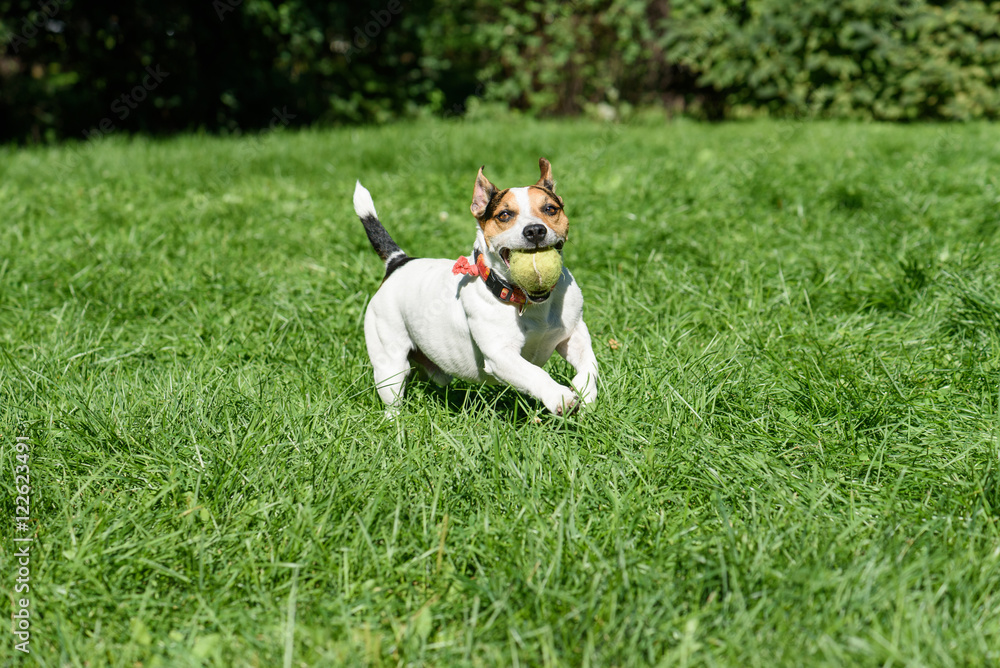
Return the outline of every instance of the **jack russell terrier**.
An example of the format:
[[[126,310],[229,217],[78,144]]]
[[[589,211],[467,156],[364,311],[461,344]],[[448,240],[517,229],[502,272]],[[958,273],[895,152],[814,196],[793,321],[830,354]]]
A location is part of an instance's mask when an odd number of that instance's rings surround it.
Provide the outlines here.
[[[434,382],[443,386],[456,377],[471,382],[503,382],[540,400],[549,411],[562,416],[597,398],[598,368],[588,329],[582,318],[583,294],[569,271],[563,267],[550,291],[534,295],[516,283],[510,265],[511,253],[562,251],[569,229],[562,199],[556,195],[550,164],[544,157],[539,162],[541,176],[536,185],[498,190],[479,169],[470,210],[478,222],[472,257],[457,260],[410,258],[393,240],[379,221],[370,192],[357,182],[353,205],[376,252],[385,264],[385,277],[366,309],[364,330],[378,393],[387,406],[386,416],[395,416],[413,363],[420,366]],[[557,383],[541,368],[556,350],[576,369],[571,388]]]

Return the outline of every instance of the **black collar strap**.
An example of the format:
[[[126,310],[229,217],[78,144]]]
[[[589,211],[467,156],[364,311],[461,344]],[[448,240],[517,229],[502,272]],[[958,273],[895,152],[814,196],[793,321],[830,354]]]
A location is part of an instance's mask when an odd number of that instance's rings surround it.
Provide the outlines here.
[[[478,249],[474,247],[474,261],[479,270],[479,274],[492,294],[499,300],[503,302],[518,305],[519,313],[523,313],[525,306],[529,303],[540,303],[546,301],[551,294],[551,290],[542,295],[531,295],[519,287],[505,280],[496,272],[492,272],[485,262],[483,255]]]

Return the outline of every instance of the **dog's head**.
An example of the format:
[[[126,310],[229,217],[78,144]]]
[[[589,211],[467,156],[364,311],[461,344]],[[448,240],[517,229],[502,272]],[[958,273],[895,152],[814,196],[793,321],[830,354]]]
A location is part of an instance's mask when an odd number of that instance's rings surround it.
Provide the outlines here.
[[[477,220],[486,247],[482,249],[488,256],[493,267],[509,268],[510,250],[530,250],[553,247],[561,250],[568,237],[568,219],[565,213],[562,199],[556,195],[550,162],[540,157],[539,164],[541,174],[537,183],[531,186],[499,190],[485,177],[481,167],[476,179],[471,211]],[[502,261],[503,265],[498,265],[496,260]]]

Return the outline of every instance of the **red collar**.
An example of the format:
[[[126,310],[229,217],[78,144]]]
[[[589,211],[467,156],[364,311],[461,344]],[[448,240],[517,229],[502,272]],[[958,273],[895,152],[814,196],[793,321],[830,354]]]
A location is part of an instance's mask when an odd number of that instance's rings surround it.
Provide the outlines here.
[[[470,264],[465,256],[459,258],[453,267],[453,274],[465,274],[481,277],[492,294],[500,301],[517,305],[520,315],[529,302],[526,293],[518,287],[506,281],[486,265],[483,254],[474,249],[475,264]],[[534,301],[542,301],[549,296],[547,294],[544,298],[531,300]]]

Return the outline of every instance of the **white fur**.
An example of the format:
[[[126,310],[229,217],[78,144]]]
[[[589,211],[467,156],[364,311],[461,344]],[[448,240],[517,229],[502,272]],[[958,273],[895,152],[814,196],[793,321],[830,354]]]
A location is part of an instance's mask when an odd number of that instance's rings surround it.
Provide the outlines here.
[[[530,203],[529,192],[529,188],[525,187],[511,188],[510,192],[514,195],[517,202],[519,211],[518,222],[520,226],[536,223],[540,223],[544,224],[544,221],[535,216]]]
[[[372,216],[378,218],[373,200],[369,191],[357,181],[353,201],[356,214],[360,217]]]
[[[411,368],[410,353],[417,349],[436,366],[426,370],[434,381],[444,385],[454,377],[473,382],[503,382],[538,399],[553,413],[566,414],[579,402],[586,404],[596,400],[598,369],[588,330],[582,318],[583,296],[571,273],[566,268],[548,300],[527,305],[520,316],[518,306],[500,302],[488,289],[481,278],[452,272],[455,259],[415,259],[395,270],[371,299],[365,315],[365,335],[378,393],[388,407],[387,415],[393,415],[402,397]],[[557,383],[541,367],[557,351],[576,369],[572,388]],[[354,196],[357,213],[375,210],[369,194],[359,184]],[[481,230],[476,241],[492,268],[506,274],[494,253],[485,251]],[[518,194],[518,201],[523,213],[531,210]]]

